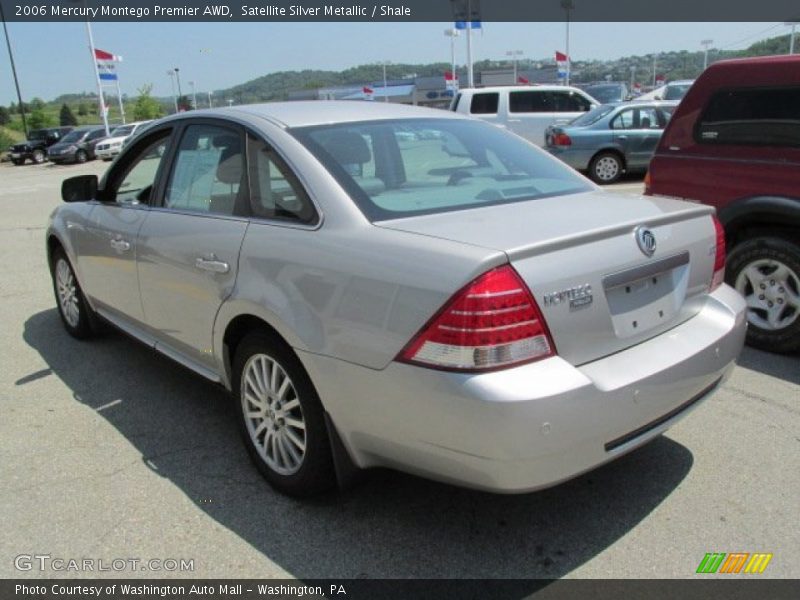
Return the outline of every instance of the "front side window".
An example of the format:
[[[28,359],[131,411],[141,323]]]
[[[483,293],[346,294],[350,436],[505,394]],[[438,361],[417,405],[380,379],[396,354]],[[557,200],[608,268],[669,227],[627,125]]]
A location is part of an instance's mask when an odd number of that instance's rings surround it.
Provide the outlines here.
[[[155,181],[164,156],[166,152],[170,131],[165,131],[156,135],[154,139],[150,140],[133,159],[124,169],[121,176],[112,177],[109,192],[110,199],[122,204],[146,204],[150,202]]]
[[[707,144],[730,144],[751,145],[800,146],[800,87],[785,87],[781,88],[728,90],[718,92],[712,97],[699,120],[695,133],[696,142]]]
[[[99,129],[92,132],[87,136],[86,141],[93,141],[100,138],[105,137],[105,130],[103,129]]]
[[[663,128],[659,117],[658,110],[654,107],[642,107],[638,108],[622,110],[612,121],[610,126],[614,129],[621,129],[625,130],[638,129],[654,129],[659,130]]]
[[[238,131],[214,125],[199,124],[188,126],[185,130],[178,148],[164,198],[164,206],[171,209],[230,215],[234,214],[238,196],[245,173],[245,164],[241,136]]]
[[[499,93],[477,93],[472,96],[470,111],[473,114],[494,114],[498,112],[499,97]]]
[[[307,223],[313,223],[318,219],[313,205],[301,184],[285,162],[268,143],[248,135],[248,153],[250,168],[250,208],[253,215],[257,217]]]
[[[404,119],[297,128],[291,131],[333,175],[367,217],[374,221],[530,200],[590,190],[588,183],[566,165],[551,159],[544,152],[521,139],[484,122],[458,119]]]
[[[554,112],[585,112],[591,109],[591,104],[586,98],[574,92],[560,91],[553,93],[554,99]]]

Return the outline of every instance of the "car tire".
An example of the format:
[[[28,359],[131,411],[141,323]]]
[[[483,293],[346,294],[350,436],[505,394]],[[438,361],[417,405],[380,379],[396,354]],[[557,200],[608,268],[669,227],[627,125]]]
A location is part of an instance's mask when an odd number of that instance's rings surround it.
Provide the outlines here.
[[[83,163],[87,162],[88,158],[88,157],[87,153],[83,150],[78,150],[75,155],[75,159],[77,163]]]
[[[254,332],[246,336],[235,350],[232,387],[240,429],[247,450],[258,469],[272,486],[280,492],[293,496],[308,496],[322,492],[332,487],[336,481],[331,449],[320,399],[307,373],[293,351],[280,339],[265,332]]]
[[[726,281],[744,296],[748,305],[748,319],[747,344],[763,350],[780,353],[791,352],[800,349],[800,246],[785,239],[774,237],[758,237],[746,240],[736,245],[728,256],[726,267]]]
[[[31,155],[32,160],[36,164],[43,164],[46,160],[46,155],[44,151],[40,149],[34,149]]]
[[[594,157],[590,163],[589,168],[589,176],[595,182],[602,185],[606,185],[616,182],[621,176],[624,170],[623,162],[620,156],[613,152],[601,152]]]
[[[107,158],[105,157],[102,159],[104,162],[108,162],[112,160],[111,158]]]
[[[12,163],[17,166],[20,166],[24,164],[25,163],[25,159],[12,159]]]
[[[94,332],[93,324],[96,320],[83,294],[72,266],[64,251],[59,248],[52,255],[52,276],[54,292],[60,317],[65,328],[70,335],[79,339],[85,339],[93,336]]]

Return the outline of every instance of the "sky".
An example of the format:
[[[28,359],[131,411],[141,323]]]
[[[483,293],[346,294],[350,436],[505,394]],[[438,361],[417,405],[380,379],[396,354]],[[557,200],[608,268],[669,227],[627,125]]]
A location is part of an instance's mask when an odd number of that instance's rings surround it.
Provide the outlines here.
[[[188,81],[194,81],[198,95],[232,86],[275,71],[311,69],[339,70],[358,65],[386,61],[398,63],[450,62],[450,41],[443,33],[452,23],[154,23],[93,23],[94,46],[125,58],[118,70],[122,92],[134,96],[143,84],[153,84],[153,95],[166,97],[172,94],[168,69],[179,67],[183,93],[189,93]],[[712,38],[714,48],[741,49],[760,39],[790,33],[783,23],[571,23],[570,48],[573,60],[612,59],[632,55],[679,50],[701,50],[700,40]],[[7,23],[23,97],[27,101],[36,96],[50,101],[61,94],[96,91],[85,23]],[[473,60],[504,59],[507,50],[522,50],[524,58],[538,59],[553,56],[555,50],[565,50],[565,25],[561,23],[484,23],[485,29],[473,36]],[[0,45],[0,104],[7,105],[17,99],[4,38]],[[457,63],[466,63],[465,39],[457,39]]]

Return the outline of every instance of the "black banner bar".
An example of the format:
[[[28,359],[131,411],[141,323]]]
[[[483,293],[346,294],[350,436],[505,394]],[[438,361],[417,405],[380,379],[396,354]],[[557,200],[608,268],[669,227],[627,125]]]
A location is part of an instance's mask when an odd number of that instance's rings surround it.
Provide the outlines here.
[[[445,22],[469,18],[486,22],[564,22],[568,11],[572,22],[782,22],[800,19],[800,3],[796,0],[672,0],[660,2],[641,0],[492,0],[333,0],[209,0],[0,0],[7,21],[43,22],[76,21],[113,22],[117,21],[206,22],[313,22],[417,22],[422,21]]]
[[[572,600],[576,598],[590,598],[594,600],[617,600],[628,598],[655,600],[716,600],[743,600],[747,599],[794,600],[800,595],[800,581],[787,579],[769,580],[755,576],[698,575],[695,579],[673,580],[664,579],[598,580],[581,579],[565,580],[451,580],[445,579],[423,580],[401,579],[388,580],[352,579],[268,580],[189,580],[185,579],[139,580],[110,579],[0,580],[0,598],[6,600],[27,598],[33,600],[81,600],[92,598],[100,600],[161,599],[260,600],[268,598],[320,598],[350,600],[487,600],[513,600],[534,597],[538,600]]]

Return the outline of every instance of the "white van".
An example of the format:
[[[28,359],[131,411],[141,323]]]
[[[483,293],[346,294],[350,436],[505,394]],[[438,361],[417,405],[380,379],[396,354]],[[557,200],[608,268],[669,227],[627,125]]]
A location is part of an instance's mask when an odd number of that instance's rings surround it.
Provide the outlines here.
[[[450,109],[456,112],[471,115],[508,129],[539,146],[545,146],[545,130],[551,125],[567,122],[599,105],[597,101],[582,90],[573,87],[550,85],[521,86],[473,88],[461,90],[454,99]]]

